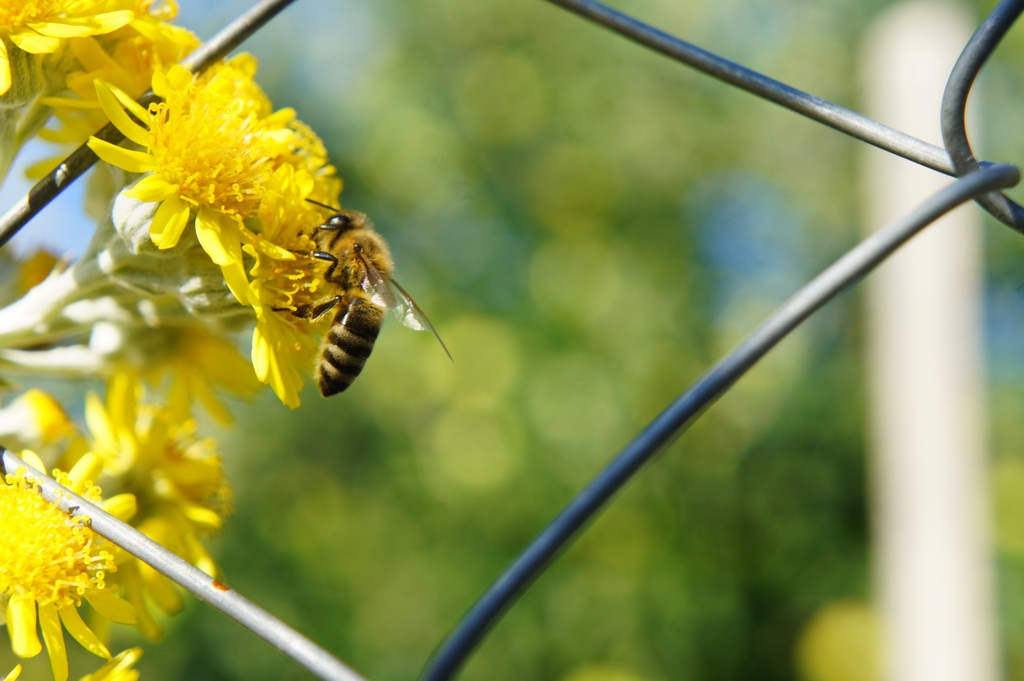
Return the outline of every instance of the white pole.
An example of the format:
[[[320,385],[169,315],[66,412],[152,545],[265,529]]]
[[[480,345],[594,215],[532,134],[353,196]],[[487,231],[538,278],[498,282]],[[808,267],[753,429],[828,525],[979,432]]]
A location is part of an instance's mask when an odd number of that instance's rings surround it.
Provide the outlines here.
[[[867,353],[876,599],[882,615],[886,681],[997,681],[998,671],[986,472],[982,353],[980,336],[981,236],[977,207],[962,207],[909,243],[868,280]],[[960,9],[937,2],[899,3],[879,18],[864,46],[864,91],[868,116],[939,145],[939,104],[946,79],[974,24]],[[904,213],[951,179],[870,147],[863,162],[866,222],[872,229]]]

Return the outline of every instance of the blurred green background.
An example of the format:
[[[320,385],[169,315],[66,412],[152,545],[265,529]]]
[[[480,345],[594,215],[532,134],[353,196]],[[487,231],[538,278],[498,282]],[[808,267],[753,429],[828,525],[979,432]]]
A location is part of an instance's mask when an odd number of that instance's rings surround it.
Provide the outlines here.
[[[342,204],[370,214],[395,251],[399,279],[428,313],[456,359],[451,364],[431,337],[388,323],[360,380],[345,394],[326,401],[307,389],[302,408],[292,413],[271,397],[238,408],[238,427],[217,434],[236,489],[236,513],[214,545],[228,583],[377,681],[413,679],[439,641],[504,566],[639,429],[803,282],[854,243],[863,228],[857,174],[863,144],[667,60],[546,3],[520,0],[381,0],[371,3],[301,0],[245,45],[261,59],[260,81],[278,107],[290,106],[324,138],[346,184]],[[498,625],[464,671],[463,679],[605,681],[874,678],[867,653],[825,677],[798,662],[837,640],[870,649],[870,560],[863,425],[860,297],[844,294],[781,345],[634,482]],[[868,24],[889,4],[878,0],[730,0],[686,4],[677,0],[624,0],[615,6],[684,39],[843,106],[859,109],[857,53]],[[1024,334],[1024,241],[988,219],[986,315],[995,505],[999,513],[1000,606],[1007,678],[1024,680],[1024,444],[1021,344]],[[161,645],[148,645],[141,666],[145,679],[301,679],[307,674],[220,614],[193,602]],[[1013,33],[985,74],[984,155],[998,161],[1024,158],[1024,129],[1018,124],[1024,43]],[[249,3],[182,0],[180,23],[208,38]],[[995,3],[970,5],[980,19]]]

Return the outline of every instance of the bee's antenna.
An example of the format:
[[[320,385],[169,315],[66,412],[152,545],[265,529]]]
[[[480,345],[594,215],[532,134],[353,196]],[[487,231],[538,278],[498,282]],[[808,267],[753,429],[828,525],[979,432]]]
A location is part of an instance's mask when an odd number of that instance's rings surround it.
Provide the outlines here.
[[[332,212],[332,213],[336,213],[340,211],[340,209],[320,202],[306,197],[306,201]]]

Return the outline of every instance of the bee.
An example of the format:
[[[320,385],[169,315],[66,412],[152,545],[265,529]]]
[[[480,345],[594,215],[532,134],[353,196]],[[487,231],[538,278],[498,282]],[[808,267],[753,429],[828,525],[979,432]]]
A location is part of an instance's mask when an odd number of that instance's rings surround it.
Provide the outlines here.
[[[330,263],[323,277],[338,293],[320,303],[300,307],[292,314],[309,319],[318,319],[329,312],[334,311],[333,321],[323,341],[315,376],[321,393],[326,398],[347,389],[361,372],[378,336],[386,309],[392,310],[402,324],[415,330],[430,330],[451,360],[451,354],[427,317],[409,295],[392,277],[394,266],[389,248],[365,214],[352,210],[339,210],[317,228],[313,236],[318,250],[309,252],[308,256]],[[335,209],[311,200],[330,211]]]

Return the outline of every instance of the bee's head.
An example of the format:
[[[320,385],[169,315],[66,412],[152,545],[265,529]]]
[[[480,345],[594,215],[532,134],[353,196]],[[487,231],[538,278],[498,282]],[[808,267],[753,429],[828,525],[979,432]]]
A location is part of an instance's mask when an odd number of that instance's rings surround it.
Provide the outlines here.
[[[319,226],[318,230],[342,233],[356,229],[362,229],[367,227],[369,222],[366,215],[357,211],[351,210],[340,210]]]
[[[327,244],[330,249],[342,235],[357,230],[369,228],[370,222],[366,215],[360,212],[352,210],[340,210],[327,220],[319,225],[316,229],[314,237],[318,242]]]

